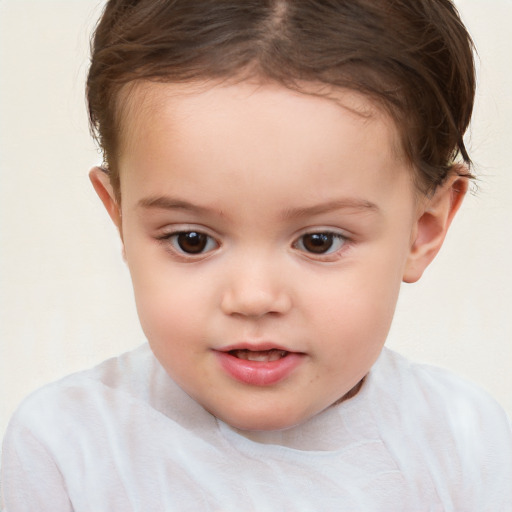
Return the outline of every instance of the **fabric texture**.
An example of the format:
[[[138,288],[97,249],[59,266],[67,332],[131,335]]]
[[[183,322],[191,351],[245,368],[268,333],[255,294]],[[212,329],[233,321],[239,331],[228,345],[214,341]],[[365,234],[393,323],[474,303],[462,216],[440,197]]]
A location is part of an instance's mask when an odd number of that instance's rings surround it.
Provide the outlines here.
[[[437,512],[510,512],[512,508],[512,430],[504,412],[486,393],[442,370],[410,362],[385,348],[355,397],[329,408],[302,425],[279,432],[240,432],[212,416],[188,396],[168,376],[146,345],[136,350],[42,388],[25,400],[11,421],[3,443],[2,480],[5,512],[172,512],[301,512],[328,511]]]

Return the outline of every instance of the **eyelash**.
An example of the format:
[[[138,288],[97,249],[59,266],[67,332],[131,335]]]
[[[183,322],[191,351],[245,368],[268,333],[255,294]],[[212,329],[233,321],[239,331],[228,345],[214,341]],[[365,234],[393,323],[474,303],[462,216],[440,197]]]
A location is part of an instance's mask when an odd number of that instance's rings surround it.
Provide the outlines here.
[[[336,259],[349,241],[348,237],[340,233],[327,230],[320,230],[318,231],[313,231],[302,234],[293,245],[294,248],[304,252],[307,257],[317,259],[321,261],[332,261]],[[304,245],[309,236],[309,242],[311,242],[322,250],[321,244],[326,242],[330,245],[323,251],[321,250],[317,252],[311,246],[309,249]]]
[[[187,230],[182,230],[166,234],[158,238],[158,240],[169,245],[172,251],[178,255],[185,258],[199,258],[203,257],[207,254],[220,246],[220,244],[211,236],[200,230],[191,229]],[[198,244],[199,251],[195,252],[191,251],[189,252],[183,248],[182,244],[187,241],[183,240],[180,241],[180,237],[185,237],[191,235],[195,235],[196,240],[188,240],[193,244]]]
[[[190,229],[185,229],[168,233],[156,238],[161,242],[167,244],[174,254],[185,259],[202,259],[211,252],[220,247],[220,243],[215,238],[200,230]],[[337,232],[326,230],[315,231],[307,232],[299,236],[296,241],[292,244],[293,248],[303,253],[308,257],[322,261],[334,261],[350,240],[347,236]],[[183,246],[186,240],[180,240],[180,237],[185,237],[193,235],[196,240],[188,239],[193,244],[197,244],[198,252],[188,251]],[[322,251],[321,243],[327,243],[329,246]],[[304,242],[314,244],[307,248]],[[315,243],[320,250],[318,252],[314,250]]]

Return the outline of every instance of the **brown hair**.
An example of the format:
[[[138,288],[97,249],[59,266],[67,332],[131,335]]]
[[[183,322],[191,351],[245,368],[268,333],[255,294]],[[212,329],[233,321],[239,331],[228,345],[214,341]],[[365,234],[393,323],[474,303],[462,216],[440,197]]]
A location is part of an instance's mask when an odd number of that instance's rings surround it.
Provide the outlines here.
[[[475,81],[472,42],[451,0],[109,0],[93,37],[91,63],[87,83],[87,95],[92,132],[101,146],[114,190],[119,194],[119,170],[116,166],[119,133],[120,91],[127,84],[135,81],[188,82],[206,79],[225,79],[250,74],[295,88],[301,83],[312,82],[351,89],[367,95],[384,107],[396,122],[405,155],[416,170],[415,178],[418,188],[425,193],[431,192],[447,178],[457,157],[462,157],[469,169],[470,160],[462,138],[471,118],[475,89]]]

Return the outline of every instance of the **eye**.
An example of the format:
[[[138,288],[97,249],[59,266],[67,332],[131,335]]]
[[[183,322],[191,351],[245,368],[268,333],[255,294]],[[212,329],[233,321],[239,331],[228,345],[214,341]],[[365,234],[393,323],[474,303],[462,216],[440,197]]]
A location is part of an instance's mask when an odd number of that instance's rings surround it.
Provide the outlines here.
[[[201,254],[212,250],[218,247],[218,243],[210,236],[197,231],[184,231],[182,232],[178,232],[166,237],[177,252],[193,255]]]
[[[313,254],[321,255],[334,253],[340,249],[346,243],[346,238],[340,234],[331,232],[318,232],[314,233],[308,233],[301,236],[295,244],[295,247],[300,250]]]

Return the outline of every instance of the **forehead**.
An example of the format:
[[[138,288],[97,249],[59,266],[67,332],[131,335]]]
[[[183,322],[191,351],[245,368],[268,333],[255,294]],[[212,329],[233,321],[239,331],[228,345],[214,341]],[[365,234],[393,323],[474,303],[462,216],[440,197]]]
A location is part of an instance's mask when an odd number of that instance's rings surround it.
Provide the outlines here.
[[[278,83],[247,80],[233,83],[206,81],[180,84],[137,81],[125,85],[118,96],[117,105],[118,146],[117,157],[121,160],[148,131],[167,129],[169,136],[180,133],[186,124],[199,129],[201,123],[213,123],[228,128],[230,113],[237,111],[239,123],[255,128],[256,113],[259,121],[263,121],[263,128],[266,132],[276,124],[276,119],[270,119],[271,114],[277,109],[285,111],[297,121],[297,127],[315,124],[319,127],[334,123],[341,110],[355,121],[355,126],[359,125],[361,134],[373,136],[372,132],[380,132],[382,141],[384,134],[383,156],[391,156],[402,162],[405,158],[398,129],[395,122],[380,105],[368,97],[352,90],[336,88],[320,83],[299,83],[293,90]],[[269,113],[269,122],[265,125],[265,112]],[[195,118],[198,122],[192,123]]]
[[[165,84],[142,84],[132,90],[124,112],[122,143],[119,158],[121,194],[124,206],[135,205],[143,198],[153,198],[162,194],[174,197],[178,194],[188,202],[196,200],[220,211],[237,210],[243,197],[243,212],[271,216],[276,208],[295,209],[346,198],[357,198],[367,203],[382,204],[402,197],[407,203],[414,198],[411,169],[396,153],[396,130],[392,120],[363,96],[347,91],[335,91],[335,95],[304,93],[273,84],[258,84],[243,82],[235,84],[180,86]]]

